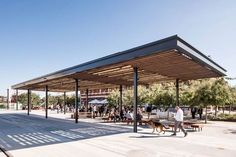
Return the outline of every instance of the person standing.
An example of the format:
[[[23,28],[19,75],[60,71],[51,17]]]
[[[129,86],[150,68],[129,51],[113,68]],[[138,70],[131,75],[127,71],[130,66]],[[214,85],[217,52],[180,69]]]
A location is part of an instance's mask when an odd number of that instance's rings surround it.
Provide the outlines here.
[[[97,106],[95,104],[93,107],[93,118],[97,117]]]
[[[192,107],[191,109],[192,119],[195,119],[196,109],[196,107]]]
[[[59,113],[60,107],[60,105],[58,104],[56,105],[57,113]]]
[[[124,113],[123,109],[121,109],[120,114],[120,120],[123,121],[124,119]]]
[[[152,108],[149,104],[146,109],[146,111],[148,114],[148,119],[149,119],[151,111],[152,111]]]
[[[176,106],[175,110],[176,108],[177,112],[174,118],[175,118],[175,123],[174,134],[173,132],[172,136],[176,136],[176,132],[177,128],[180,128],[184,134],[184,138],[185,137],[187,136],[187,132],[188,131],[184,130],[183,125],[183,113],[182,109],[178,106]]]
[[[198,110],[198,112],[200,120],[202,119],[203,108],[202,110],[201,106]]]

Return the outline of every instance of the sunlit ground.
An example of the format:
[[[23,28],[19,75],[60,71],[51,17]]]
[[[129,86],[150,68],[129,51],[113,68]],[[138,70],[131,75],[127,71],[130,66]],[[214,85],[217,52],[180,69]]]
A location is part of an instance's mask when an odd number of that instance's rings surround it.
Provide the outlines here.
[[[178,156],[191,157],[220,156],[234,157],[236,153],[236,123],[226,122],[210,122],[204,127],[202,132],[194,132],[190,129],[188,136],[184,138],[182,133],[178,133],[177,137],[172,137],[169,135],[173,132],[168,131],[164,134],[152,134],[152,129],[144,126],[138,128],[138,133],[132,133],[132,125],[128,126],[125,124],[103,123],[102,121],[90,119],[80,119],[78,124],[75,124],[73,120],[69,120],[70,114],[57,114],[55,111],[49,112],[49,118],[45,120],[43,111],[32,111],[31,115],[27,116],[25,111],[0,111],[0,145],[9,151],[13,156],[17,157],[65,157],[86,156],[98,157],[103,156],[115,157],[122,156],[137,157],[141,156],[148,157],[167,157]]]

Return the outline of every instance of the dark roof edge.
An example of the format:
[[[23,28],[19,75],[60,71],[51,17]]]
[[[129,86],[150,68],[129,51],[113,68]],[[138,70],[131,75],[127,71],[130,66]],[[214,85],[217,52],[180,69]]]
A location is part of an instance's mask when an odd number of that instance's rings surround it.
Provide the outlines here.
[[[37,78],[34,78],[37,79],[43,77],[50,76],[48,75],[53,75],[61,72],[69,70],[90,64],[103,60],[114,57],[124,54],[129,53],[135,51],[139,49],[142,49],[153,45],[160,44],[160,43],[175,39],[179,38],[177,37],[179,36],[175,35],[173,36],[172,36],[156,41],[143,45],[136,47],[123,51],[114,53],[100,58],[89,61],[78,65],[67,68],[51,73],[45,75]],[[30,81],[32,80],[29,80],[29,82]],[[28,81],[24,81],[27,82],[28,82]],[[33,78],[32,81],[33,80],[34,80]]]
[[[66,71],[67,71],[78,68],[79,67],[85,66],[91,64],[96,63],[96,62],[115,57],[121,55],[133,52],[134,51],[141,49],[158,44],[159,44],[172,40],[177,40],[178,35],[174,35],[160,40],[149,43],[136,47],[123,51],[112,54],[90,61],[74,66],[60,70],[59,70],[55,72],[51,73],[32,79],[22,82],[18,84],[13,85],[12,87],[13,89],[22,84],[24,84],[28,82],[37,81],[35,80],[43,79],[52,75],[57,75]]]
[[[208,57],[197,49],[184,40],[178,36],[177,37],[178,41],[179,40],[186,45],[195,51],[200,55],[206,59],[214,64],[220,68],[224,71],[227,72],[227,70],[225,69],[210,58]]]
[[[113,63],[111,64],[118,63],[121,61],[126,61],[127,59],[120,60],[121,57],[124,57],[121,55],[132,56],[132,53],[136,53],[141,51],[143,49],[147,48],[154,46],[154,47],[158,47],[158,50],[166,50],[166,48],[175,49],[180,48],[182,47],[178,45],[178,41],[180,41],[186,47],[190,48],[191,50],[192,51],[208,61],[208,63],[206,63],[202,60],[193,54],[193,56],[203,63],[204,63],[214,68],[214,70],[223,75],[225,75],[224,72],[226,72],[227,71],[212,60],[192,46],[176,35],[175,35],[156,41],[140,46],[133,48],[120,52],[119,52],[106,56],[90,61],[74,66],[67,68],[51,73],[42,76],[17,84],[13,85],[12,88],[15,89],[20,88],[27,85],[28,84],[32,84],[41,82],[55,78],[57,78],[69,75],[73,72],[79,72],[82,70],[88,70],[92,68],[98,68],[103,66],[110,65],[109,63]],[[117,59],[120,61],[115,62],[115,58],[117,61]],[[163,48],[163,45],[167,46]],[[147,55],[151,53],[147,52]],[[142,55],[146,55],[143,52]],[[171,44],[166,44],[166,43],[170,43]],[[220,70],[216,70],[219,69],[220,67]],[[110,61],[113,60],[112,62]]]

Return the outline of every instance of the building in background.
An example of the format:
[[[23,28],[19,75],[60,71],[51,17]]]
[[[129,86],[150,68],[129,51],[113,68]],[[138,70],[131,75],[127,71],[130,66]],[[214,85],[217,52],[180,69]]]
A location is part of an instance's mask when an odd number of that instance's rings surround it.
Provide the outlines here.
[[[0,96],[0,103],[7,103],[7,97],[3,96]]]
[[[98,89],[88,90],[88,102],[89,102],[95,99],[100,100],[100,101],[106,99],[108,96],[114,89],[109,88],[106,88],[102,89]],[[86,90],[82,90],[84,91],[81,91],[81,104],[84,105],[86,104]]]

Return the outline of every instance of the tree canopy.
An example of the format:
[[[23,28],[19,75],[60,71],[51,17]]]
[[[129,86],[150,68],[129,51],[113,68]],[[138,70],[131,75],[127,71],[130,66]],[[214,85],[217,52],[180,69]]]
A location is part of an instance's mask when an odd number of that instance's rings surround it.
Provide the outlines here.
[[[39,95],[35,93],[31,93],[31,107],[36,107],[41,105],[42,101],[43,100],[41,100]],[[18,96],[18,100],[22,105],[24,107],[28,106],[27,105],[28,100],[28,96],[27,93],[23,93]]]
[[[206,79],[189,81],[180,83],[180,92],[179,97],[181,106],[188,106],[205,107],[210,105],[217,106],[222,106],[232,104],[233,106],[236,102],[236,88],[229,85],[227,81],[223,78],[214,78],[212,79]],[[138,86],[138,105],[151,104],[157,107],[162,108],[166,108],[170,106],[174,106],[176,103],[176,94],[175,83],[168,83],[154,84],[148,87],[142,86]],[[127,106],[133,106],[133,89],[129,88],[123,92],[123,104]],[[119,92],[116,88],[108,97],[108,103],[114,106],[119,104]]]

